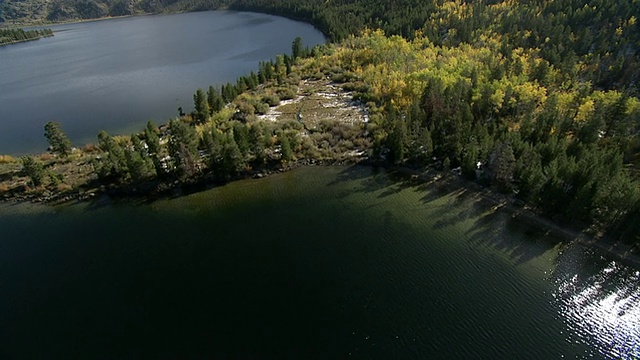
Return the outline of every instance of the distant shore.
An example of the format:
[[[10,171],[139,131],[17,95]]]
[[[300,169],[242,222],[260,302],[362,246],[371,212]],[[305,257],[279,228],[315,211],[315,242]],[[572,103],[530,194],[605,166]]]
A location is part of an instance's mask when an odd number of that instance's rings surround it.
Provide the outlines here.
[[[143,16],[156,15],[152,13],[140,13],[142,14],[137,14],[117,16],[109,16],[100,18],[84,19],[71,19],[63,21],[39,21],[35,22],[15,23],[6,23],[0,24],[0,29],[9,29],[20,28],[27,29],[43,27],[51,26],[94,22],[108,20],[127,18],[132,17]]]

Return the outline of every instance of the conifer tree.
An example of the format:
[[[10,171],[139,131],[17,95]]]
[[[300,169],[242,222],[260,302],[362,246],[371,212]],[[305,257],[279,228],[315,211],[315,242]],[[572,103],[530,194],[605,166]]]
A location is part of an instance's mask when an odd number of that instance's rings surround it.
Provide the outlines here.
[[[290,142],[286,134],[282,133],[279,137],[280,138],[281,150],[281,158],[282,162],[287,162],[292,160],[293,156],[293,155]]]
[[[31,182],[34,186],[38,186],[42,184],[45,176],[45,172],[43,164],[30,156],[22,156],[21,160],[23,167],[23,172],[30,178]]]
[[[48,140],[51,149],[54,153],[58,153],[63,157],[67,157],[71,152],[71,143],[69,139],[66,134],[62,131],[60,123],[55,122],[49,122],[44,126],[45,132],[45,136]]]
[[[242,169],[244,165],[243,157],[241,152],[236,142],[235,142],[233,134],[228,133],[225,137],[224,143],[222,149],[222,162],[221,166],[220,173],[224,180],[228,180],[233,177],[237,175]]]
[[[197,150],[197,139],[195,129],[184,122],[180,120],[171,120],[169,124],[170,133],[169,144],[169,151],[174,163],[175,169],[180,177],[189,177],[196,173],[195,158]]]
[[[162,154],[162,148],[160,143],[160,139],[158,133],[158,129],[156,125],[151,121],[149,121],[146,126],[144,131],[145,141],[148,147],[148,154],[152,161],[154,166],[156,175],[160,175],[165,172],[161,162]]]
[[[202,123],[206,121],[210,115],[210,111],[209,104],[207,101],[207,97],[202,89],[198,89],[194,95],[195,119],[197,122]]]
[[[98,175],[102,177],[115,177],[121,179],[125,179],[128,175],[128,170],[125,152],[123,147],[112,137],[103,130],[98,133],[99,148],[108,154],[102,161],[102,165],[98,171]]]
[[[296,37],[293,42],[292,45],[292,56],[295,61],[298,58],[302,55],[303,48],[302,39],[301,37]]]
[[[221,96],[219,91],[213,86],[209,86],[207,93],[207,102],[209,106],[210,114],[211,115],[220,111],[224,106],[224,102]]]
[[[125,148],[125,156],[130,177],[133,182],[141,182],[155,175],[154,165],[151,159],[147,154],[147,150],[144,146],[144,144],[137,135],[133,134],[130,137],[132,148]]]

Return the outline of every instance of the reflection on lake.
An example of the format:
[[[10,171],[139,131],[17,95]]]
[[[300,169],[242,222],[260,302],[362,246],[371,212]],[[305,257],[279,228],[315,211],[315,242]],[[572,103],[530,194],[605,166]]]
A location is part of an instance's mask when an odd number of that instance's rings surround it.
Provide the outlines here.
[[[241,181],[198,193],[150,202],[111,202],[104,198],[90,204],[49,207],[28,204],[0,205],[0,295],[0,358],[67,357],[129,357],[362,358],[496,359],[633,358],[638,356],[638,270],[577,247],[562,245],[558,239],[519,221],[506,212],[492,210],[493,205],[469,191],[403,182],[373,168],[356,167],[308,167],[258,180]]]

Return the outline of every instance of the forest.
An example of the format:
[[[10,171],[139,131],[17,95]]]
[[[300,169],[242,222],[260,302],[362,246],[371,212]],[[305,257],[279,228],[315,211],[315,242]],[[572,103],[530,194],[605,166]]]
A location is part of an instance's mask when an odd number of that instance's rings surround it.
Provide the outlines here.
[[[295,42],[291,54],[260,64],[259,71],[241,78],[235,83],[199,91],[193,96],[196,110],[158,130],[152,123],[143,132],[122,140],[101,132],[98,147],[105,155],[94,167],[100,178],[132,183],[165,173],[184,179],[207,172],[220,179],[230,179],[251,166],[258,167],[271,161],[336,156],[319,153],[323,136],[339,136],[332,144],[348,144],[344,150],[367,149],[371,160],[383,165],[418,168],[434,167],[460,173],[465,178],[513,196],[554,221],[640,244],[640,193],[639,189],[640,141],[640,105],[638,89],[640,78],[640,30],[637,23],[640,7],[637,0],[608,1],[542,0],[496,1],[335,0],[326,2],[302,0],[193,0],[154,2],[146,11],[182,11],[224,8],[266,12],[311,22],[328,35],[332,43],[310,50]],[[354,94],[354,99],[366,104],[371,120],[361,128],[336,129],[337,123],[313,130],[318,138],[301,137],[305,125],[296,121],[277,125],[255,121],[255,117],[283,99],[290,98],[300,80],[327,78]]]

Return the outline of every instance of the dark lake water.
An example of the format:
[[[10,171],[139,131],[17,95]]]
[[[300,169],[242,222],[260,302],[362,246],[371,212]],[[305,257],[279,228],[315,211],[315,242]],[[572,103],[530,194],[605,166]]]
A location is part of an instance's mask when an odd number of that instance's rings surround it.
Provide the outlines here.
[[[228,82],[257,69],[259,61],[270,59],[281,53],[290,53],[292,40],[299,35],[305,45],[311,46],[325,42],[324,36],[310,25],[279,17],[253,13],[215,11],[174,15],[148,16],[54,26],[55,37],[0,48],[0,154],[16,154],[45,151],[46,147],[43,127],[47,121],[59,121],[76,146],[95,141],[97,132],[102,129],[112,133],[128,133],[139,130],[150,118],[161,124],[177,114],[177,108],[181,106],[188,112],[192,107],[192,95],[197,89]]]
[[[249,180],[186,196],[150,202],[112,203],[108,201],[53,207],[25,204],[0,206],[0,358],[313,358],[446,359],[530,359],[637,358],[640,354],[640,294],[637,269],[578,245],[561,245],[559,240],[481,202],[474,194],[399,183],[384,173],[361,167],[304,168],[258,180]]]

